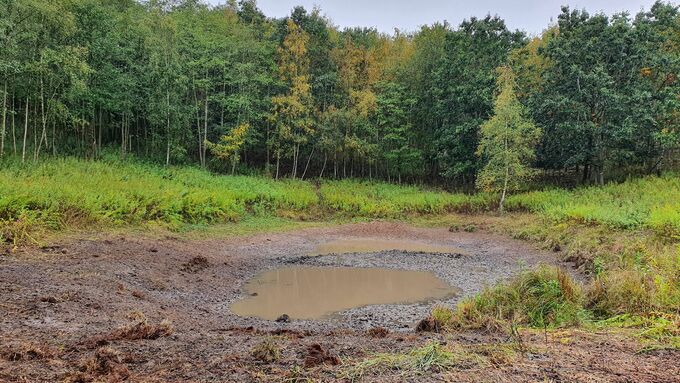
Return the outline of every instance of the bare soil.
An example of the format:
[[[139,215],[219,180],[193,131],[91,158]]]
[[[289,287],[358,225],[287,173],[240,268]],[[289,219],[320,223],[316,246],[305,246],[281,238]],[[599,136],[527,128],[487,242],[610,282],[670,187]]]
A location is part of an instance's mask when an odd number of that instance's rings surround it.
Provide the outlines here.
[[[432,340],[468,348],[483,344],[503,344],[509,341],[502,336],[470,332],[446,335],[414,332],[416,324],[436,302],[407,305],[368,306],[340,313],[324,320],[280,322],[238,317],[229,311],[229,304],[244,297],[243,284],[260,272],[287,265],[386,267],[429,271],[462,290],[462,296],[471,294],[526,267],[542,262],[555,264],[558,257],[549,252],[535,250],[525,243],[486,233],[451,233],[444,229],[415,228],[404,224],[376,222],[216,240],[149,239],[137,236],[71,240],[38,249],[29,248],[0,256],[0,382],[120,382],[217,382],[342,380],[350,366],[378,352],[407,352]],[[516,357],[481,367],[463,366],[412,377],[396,369],[364,374],[363,381],[630,382],[678,382],[680,353],[672,351],[639,354],[640,344],[626,333],[572,331],[546,334],[527,331],[522,335],[527,351]],[[355,238],[414,240],[434,246],[452,246],[466,252],[437,255],[400,251],[308,257],[321,242]],[[460,296],[443,302],[453,305]]]

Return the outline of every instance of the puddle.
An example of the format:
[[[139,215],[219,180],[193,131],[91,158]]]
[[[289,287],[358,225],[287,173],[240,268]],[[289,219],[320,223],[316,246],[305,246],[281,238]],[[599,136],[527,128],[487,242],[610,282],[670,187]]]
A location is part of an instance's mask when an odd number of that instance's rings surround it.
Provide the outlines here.
[[[376,268],[290,267],[267,272],[256,277],[245,285],[245,289],[251,296],[231,304],[231,311],[240,316],[251,316],[269,320],[274,320],[285,313],[294,319],[318,319],[330,314],[358,307],[379,304],[407,304],[452,297],[459,291],[429,272]]]
[[[427,244],[415,241],[399,240],[369,239],[350,239],[346,240],[338,240],[325,243],[318,245],[312,253],[308,254],[315,256],[319,255],[334,254],[359,253],[369,253],[394,250],[413,252],[440,253],[450,253],[467,254],[467,252],[459,248],[448,246],[440,246]]]

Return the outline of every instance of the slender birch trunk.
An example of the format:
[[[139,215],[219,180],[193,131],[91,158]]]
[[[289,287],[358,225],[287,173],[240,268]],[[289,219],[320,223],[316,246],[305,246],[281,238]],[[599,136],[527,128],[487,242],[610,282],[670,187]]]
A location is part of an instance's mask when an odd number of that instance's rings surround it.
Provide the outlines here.
[[[6,133],[6,126],[7,104],[7,84],[6,80],[4,84],[3,99],[3,104],[2,123],[2,127],[0,133],[0,157],[4,156],[5,139]]]
[[[26,149],[27,136],[28,128],[29,104],[29,100],[27,96],[26,100],[25,111],[24,132],[23,138],[22,157],[22,163],[26,162],[25,161]]]

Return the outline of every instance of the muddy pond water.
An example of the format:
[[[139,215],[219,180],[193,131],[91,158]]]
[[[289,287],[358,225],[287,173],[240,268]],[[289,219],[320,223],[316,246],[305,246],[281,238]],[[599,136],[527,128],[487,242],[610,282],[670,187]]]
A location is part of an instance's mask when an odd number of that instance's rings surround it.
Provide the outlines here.
[[[246,284],[245,289],[250,296],[231,305],[231,311],[238,315],[273,320],[286,313],[291,319],[320,319],[331,314],[358,307],[381,304],[409,304],[438,299],[445,299],[455,296],[459,290],[449,285],[431,273],[422,271],[410,271],[386,268],[320,267],[285,267],[260,274]]]

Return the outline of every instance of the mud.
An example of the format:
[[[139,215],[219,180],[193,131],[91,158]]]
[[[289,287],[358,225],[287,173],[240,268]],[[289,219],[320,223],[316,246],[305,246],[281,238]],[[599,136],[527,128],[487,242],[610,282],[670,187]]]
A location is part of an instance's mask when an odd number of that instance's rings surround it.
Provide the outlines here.
[[[325,381],[341,380],[345,368],[377,352],[406,352],[431,340],[466,346],[489,342],[507,342],[506,338],[471,332],[448,336],[427,332],[415,334],[414,328],[434,304],[454,304],[457,300],[532,265],[557,259],[554,253],[538,251],[523,243],[482,232],[453,234],[444,229],[422,229],[400,224],[378,222],[218,240],[190,241],[173,238],[157,239],[95,236],[51,245],[43,249],[25,249],[0,257],[0,382],[118,381],[145,382],[196,382],[293,381],[304,378]],[[368,306],[344,311],[323,320],[293,320],[289,323],[237,316],[228,309],[232,303],[249,296],[245,284],[254,276],[280,267],[376,267],[429,272],[446,282],[461,288],[460,296],[424,303]],[[544,340],[544,334],[526,336],[525,345],[539,350],[536,355],[523,356],[511,364],[465,371],[461,376],[452,370],[407,380],[420,381],[443,380],[449,375],[460,381],[604,381],[673,382],[680,373],[677,362],[679,355],[672,351],[638,354],[641,345],[627,335],[600,333],[573,333],[567,342],[561,339]],[[361,254],[307,256],[325,242],[369,238],[410,241],[465,250],[460,252],[432,254],[395,250]],[[254,358],[251,351],[266,338],[275,340],[281,356],[267,364]],[[365,381],[404,381],[400,371],[387,371],[375,376],[367,375]],[[312,354],[324,363],[312,363],[305,369],[305,361]]]
[[[335,240],[319,244],[315,248],[309,255],[344,254],[351,253],[370,253],[392,251],[397,251],[442,254],[452,253],[459,254],[468,254],[466,251],[452,246],[435,245],[431,243],[425,243],[413,240],[387,240],[379,238],[355,238],[349,239]]]

